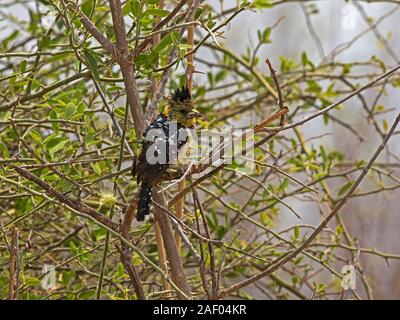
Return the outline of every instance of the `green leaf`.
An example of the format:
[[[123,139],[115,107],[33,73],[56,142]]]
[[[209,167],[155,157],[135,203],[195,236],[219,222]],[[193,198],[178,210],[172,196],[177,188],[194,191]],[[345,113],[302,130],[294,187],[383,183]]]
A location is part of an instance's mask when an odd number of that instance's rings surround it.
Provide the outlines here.
[[[50,119],[58,119],[58,116],[55,110],[54,109],[50,112],[49,117],[50,115]],[[55,122],[51,124],[53,125],[52,126],[55,132],[57,133],[59,129],[59,123]]]
[[[7,35],[9,36],[3,38],[1,44],[2,47],[6,48],[10,42],[16,38],[20,33],[20,31],[18,30],[14,30],[14,31],[9,34],[11,35]]]
[[[81,9],[84,14],[89,17],[93,9],[94,4],[94,0],[87,0],[83,2],[81,6]]]
[[[362,160],[357,160],[355,164],[357,168],[363,168],[361,167],[365,166],[366,163],[365,160],[361,159]]]
[[[6,159],[9,158],[10,154],[9,156],[9,152],[8,149],[6,145],[0,142],[0,150],[2,153],[2,157]]]
[[[48,36],[43,36],[41,42],[40,40],[39,49],[43,50],[41,49],[43,49],[47,48],[49,45],[50,41],[50,37]]]
[[[37,286],[40,285],[41,282],[40,279],[39,279],[35,277],[26,277],[24,283],[25,285],[33,287],[33,286]]]
[[[87,147],[97,142],[94,139],[94,133],[89,131],[86,135],[84,140],[85,144],[86,148]]]
[[[339,189],[338,194],[338,196],[341,196],[345,194],[353,185],[354,184],[354,180],[352,180],[347,182]]]
[[[46,148],[50,149],[53,148],[66,139],[63,137],[54,137],[50,139],[51,140],[46,141]]]
[[[70,140],[66,139],[62,141],[58,144],[49,150],[51,154],[52,153],[53,154],[63,149],[65,146],[69,141]]]
[[[323,116],[323,121],[325,125],[328,125],[329,121],[329,117],[327,113],[324,113]]]
[[[97,175],[101,175],[102,171],[98,162],[94,163],[90,163],[90,165]]]
[[[296,62],[292,59],[287,59],[286,57],[282,56],[279,57],[281,63],[281,67],[280,65],[281,72],[287,72],[292,70],[296,68]]]
[[[74,114],[75,116],[76,110],[76,106],[72,103],[68,103],[66,107],[65,108],[65,117],[66,119],[70,119]]]
[[[294,235],[295,239],[298,239],[300,235],[300,230],[299,226],[296,225],[294,228]]]
[[[134,60],[135,65],[138,66],[145,65],[147,63],[148,59],[148,54],[139,54]]]
[[[115,269],[117,269],[114,274],[114,277],[118,277],[117,278],[122,276],[125,272],[125,271],[124,267],[122,263],[118,263],[117,266],[117,268]]]
[[[323,146],[321,144],[320,147],[320,154],[324,163],[329,160],[328,159],[328,158],[325,150]]]
[[[65,137],[54,136],[49,139],[46,139],[45,141],[46,149],[52,154],[53,154],[64,148],[67,143],[69,142],[69,139]]]
[[[272,30],[270,27],[267,27],[264,31],[262,37],[262,42],[265,43],[271,43],[270,37]]]
[[[306,52],[302,52],[301,56],[301,60],[303,67],[309,66],[313,69],[315,68],[314,64],[310,61],[308,57]]]
[[[329,169],[330,163],[329,159],[325,150],[323,146],[321,144],[320,146],[320,155],[322,159],[323,163],[323,168],[326,172]]]
[[[174,37],[177,36],[177,32],[172,32],[174,33],[170,33],[161,40],[154,49],[154,51],[159,52],[160,52],[166,48],[168,46],[173,43]]]
[[[85,111],[85,104],[81,102],[82,103],[79,103],[77,108],[77,112],[79,115],[83,115]]]
[[[215,82],[219,82],[224,80],[227,77],[228,73],[225,69],[223,69],[219,71],[215,76]]]
[[[42,138],[39,132],[38,132],[34,129],[32,130],[31,130],[29,134],[33,140],[39,144],[42,144]]]
[[[62,273],[62,283],[65,285],[69,284],[74,275],[74,271],[72,270],[64,270]]]
[[[352,66],[351,64],[345,64],[344,66],[343,64],[342,73],[344,75],[345,75],[349,73],[350,73]]]
[[[136,253],[134,253],[132,257],[132,262],[134,266],[142,265],[143,263],[143,261],[141,257]]]
[[[130,10],[134,17],[139,18],[141,16],[142,10],[140,2],[137,0],[132,0],[134,1],[130,1]]]
[[[386,119],[383,119],[383,128],[385,133],[387,133],[389,129],[389,127],[388,123]]]
[[[39,48],[39,49],[43,49],[48,47],[50,42],[50,37],[48,36],[43,36],[40,43]]]
[[[271,226],[273,225],[273,221],[270,216],[269,216],[267,212],[262,212],[260,215],[260,219],[261,223],[265,226]]]
[[[253,4],[255,8],[261,8],[259,9],[265,8],[269,8],[273,7],[273,3],[272,5],[271,0],[255,0],[253,3]]]
[[[228,228],[222,225],[220,225],[217,227],[216,234],[217,232],[217,237],[218,239],[222,239],[227,232],[228,232]]]
[[[79,295],[79,299],[86,300],[92,297],[97,292],[94,290],[86,290],[82,292]]]
[[[93,76],[95,80],[99,80],[100,78],[98,71],[98,65],[96,60],[94,56],[89,50],[85,49],[84,50],[84,55],[85,59],[88,64]]]
[[[283,180],[283,181],[280,187],[284,190],[288,188],[287,187],[289,186],[289,180],[286,176]]]
[[[125,107],[119,107],[114,110],[114,114],[118,117],[122,119],[124,119],[125,113]]]
[[[26,71],[27,61],[28,60],[22,60],[19,66],[19,69],[21,73],[24,73]]]
[[[77,255],[78,253],[78,248],[73,241],[70,241],[69,244],[70,251],[73,256]]]
[[[302,65],[305,67],[308,63],[308,58],[306,52],[302,52],[301,57]]]
[[[398,77],[395,78],[391,80],[391,85],[395,88],[399,88],[400,86],[400,78]]]
[[[170,12],[168,10],[153,8],[151,9],[146,10],[145,14],[147,15],[151,15],[163,17],[168,16]]]
[[[321,92],[322,90],[322,89],[318,82],[317,82],[313,80],[308,80],[307,82],[307,86],[308,86],[306,90],[308,92],[317,94]]]

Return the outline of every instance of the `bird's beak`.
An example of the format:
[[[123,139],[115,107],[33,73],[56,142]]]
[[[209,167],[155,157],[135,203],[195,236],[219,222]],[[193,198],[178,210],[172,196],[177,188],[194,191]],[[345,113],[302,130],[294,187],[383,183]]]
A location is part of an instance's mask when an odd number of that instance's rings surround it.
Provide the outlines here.
[[[190,115],[197,119],[199,119],[203,118],[203,116],[199,111],[194,108],[193,108],[190,113]]]

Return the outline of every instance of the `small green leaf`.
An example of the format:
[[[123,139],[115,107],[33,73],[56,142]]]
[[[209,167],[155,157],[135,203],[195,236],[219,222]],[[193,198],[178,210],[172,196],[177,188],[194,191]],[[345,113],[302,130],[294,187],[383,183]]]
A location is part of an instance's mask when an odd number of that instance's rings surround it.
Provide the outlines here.
[[[255,0],[253,3],[253,4],[255,8],[261,8],[259,9],[265,8],[269,8],[273,7],[273,3],[272,5],[271,0]]]
[[[309,66],[313,69],[315,68],[314,64],[310,61],[306,53],[307,52],[302,52],[301,59],[301,60],[303,67]]]
[[[134,1],[130,1],[130,10],[134,17],[139,18],[141,16],[142,10],[140,3],[138,0],[132,0]]]
[[[58,119],[58,116],[55,110],[53,109],[50,113],[49,115],[50,119]],[[59,123],[55,122],[51,124],[53,125],[52,126],[55,132],[57,133],[59,129]]]
[[[0,142],[0,150],[2,153],[2,157],[5,159],[9,158],[10,155],[8,149],[6,145]]]
[[[265,226],[271,226],[273,225],[273,221],[270,216],[269,216],[267,212],[262,212],[260,215],[260,219],[261,223]]]
[[[96,79],[94,80],[99,80],[100,78],[98,71],[98,65],[96,60],[92,53],[89,50],[85,49],[84,52],[85,59],[88,64],[93,76]]]
[[[271,43],[270,37],[272,30],[270,27],[267,27],[263,32],[262,38],[262,42],[265,43]]]
[[[173,43],[174,36],[178,34],[175,31],[174,33],[170,33],[162,39],[154,49],[154,51],[159,52],[160,52],[166,48],[169,45]]]
[[[388,132],[389,127],[388,123],[386,119],[383,119],[383,126],[385,134],[387,132]]]
[[[142,259],[139,255],[135,253],[136,254],[133,254],[132,258],[132,262],[134,266],[142,265],[143,264],[143,260]]]
[[[345,64],[343,67],[342,74],[345,75],[349,73],[350,73],[352,67],[351,64]]]
[[[67,285],[70,281],[74,275],[74,271],[70,270],[66,270],[62,272],[62,283],[65,285]]]
[[[80,102],[82,103],[79,103],[77,108],[77,112],[79,115],[83,115],[83,114],[85,111],[85,107],[84,103]]]
[[[36,286],[40,285],[41,282],[40,279],[39,279],[35,277],[26,277],[24,283],[25,285],[33,287]]]
[[[63,137],[55,137],[47,141],[46,142],[46,148],[50,149],[55,147],[60,143],[66,139]]]
[[[361,159],[362,160],[357,160],[355,165],[356,165],[357,168],[363,168],[361,167],[365,166],[366,163],[365,160]]]
[[[400,78],[398,77],[395,78],[391,80],[391,85],[395,88],[399,88],[400,86]]]
[[[301,57],[302,64],[304,67],[307,66],[308,62],[308,57],[306,53],[307,52],[302,52]]]
[[[226,70],[223,69],[219,71],[215,76],[215,82],[219,82],[224,80],[227,76],[228,74]]]
[[[40,43],[39,48],[42,49],[47,48],[49,45],[50,41],[50,37],[48,36],[43,36]]]
[[[92,297],[97,292],[94,290],[86,290],[82,292],[79,295],[79,299],[86,300]]]
[[[299,226],[296,225],[294,228],[294,235],[295,239],[298,239],[300,235],[300,230]]]
[[[55,146],[49,149],[50,153],[54,154],[55,153],[63,149],[65,146],[69,141],[68,139],[65,139]]]
[[[94,143],[96,143],[96,141],[95,141],[93,132],[87,132],[87,133],[84,140],[85,144],[86,148],[87,147],[93,144]]]
[[[20,73],[24,73],[26,70],[27,64],[27,60],[22,60],[19,66]]]
[[[98,162],[94,163],[90,163],[90,165],[97,175],[101,175],[102,171]]]
[[[168,10],[153,8],[151,9],[146,10],[145,14],[147,15],[151,15],[163,17],[168,16],[170,12]]]
[[[353,185],[354,184],[354,180],[352,180],[347,182],[339,189],[338,194],[338,196],[341,196],[345,194]]]
[[[77,255],[78,253],[78,248],[73,241],[70,241],[69,244],[70,251],[73,256]]]
[[[125,270],[122,264],[123,263],[119,263],[118,262],[117,266],[116,270],[117,269],[114,274],[114,277],[118,277],[117,278],[122,276],[124,274]]]
[[[42,144],[42,138],[39,132],[38,132],[34,129],[32,130],[31,130],[29,134],[35,142],[40,143],[38,144]]]
[[[70,119],[73,115],[75,115],[76,112],[76,108],[74,104],[72,103],[68,103],[66,107],[65,108],[65,117],[66,119]]]
[[[94,0],[87,0],[83,2],[81,6],[81,9],[84,14],[89,17],[93,9],[94,4]]]

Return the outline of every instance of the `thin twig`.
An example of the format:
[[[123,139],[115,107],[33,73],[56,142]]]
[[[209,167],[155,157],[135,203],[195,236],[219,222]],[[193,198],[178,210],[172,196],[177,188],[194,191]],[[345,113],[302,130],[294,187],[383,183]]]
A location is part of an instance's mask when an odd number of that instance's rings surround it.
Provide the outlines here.
[[[12,230],[12,240],[9,249],[10,254],[9,263],[9,273],[8,296],[8,300],[11,300],[18,299],[16,291],[18,290],[18,280],[19,276],[18,267],[18,262],[19,258],[18,251],[18,244],[19,230],[14,226]]]

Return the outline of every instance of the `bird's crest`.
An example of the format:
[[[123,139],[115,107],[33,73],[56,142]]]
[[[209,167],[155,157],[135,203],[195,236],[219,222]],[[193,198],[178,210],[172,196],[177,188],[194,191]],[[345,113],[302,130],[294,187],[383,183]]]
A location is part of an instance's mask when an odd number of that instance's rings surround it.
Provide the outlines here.
[[[172,95],[172,100],[176,102],[182,102],[191,101],[192,98],[189,90],[187,86],[182,86],[182,87],[180,90],[179,88],[175,90],[175,91]]]

